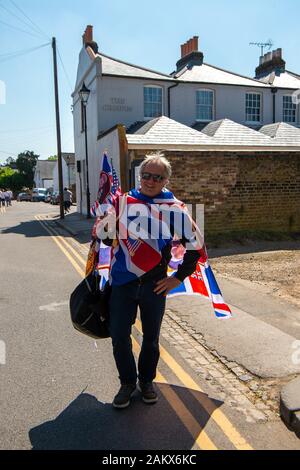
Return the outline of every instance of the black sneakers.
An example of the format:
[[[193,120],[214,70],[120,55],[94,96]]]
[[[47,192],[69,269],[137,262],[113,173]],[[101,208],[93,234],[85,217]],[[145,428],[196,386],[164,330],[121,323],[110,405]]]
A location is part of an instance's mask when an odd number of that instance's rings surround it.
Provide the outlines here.
[[[142,394],[142,398],[145,403],[150,404],[156,403],[158,401],[158,397],[152,382],[148,382],[144,383],[145,382],[139,382],[138,387]]]
[[[113,407],[118,408],[125,408],[129,406],[130,402],[130,400],[136,388],[136,384],[123,384],[115,397],[113,401]]]

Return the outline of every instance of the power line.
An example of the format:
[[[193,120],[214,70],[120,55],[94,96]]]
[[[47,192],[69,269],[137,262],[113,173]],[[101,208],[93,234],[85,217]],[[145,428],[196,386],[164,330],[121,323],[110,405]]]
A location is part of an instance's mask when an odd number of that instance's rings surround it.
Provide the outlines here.
[[[4,58],[21,54],[28,52],[29,52],[35,49],[35,47],[32,48],[26,49],[25,49],[17,51],[4,53],[0,54],[0,61],[2,57],[3,58]],[[41,46],[35,46],[38,47],[43,47]]]
[[[44,35],[49,41],[50,39],[49,35],[44,32],[39,26],[34,23],[34,22],[13,0],[10,0],[10,1],[15,7],[17,9],[24,15],[24,17],[28,19],[32,25]]]
[[[4,25],[13,29],[27,34],[40,39],[40,36],[37,36],[37,35],[33,33],[22,29],[7,23],[1,20],[0,19],[0,23],[4,24]]]
[[[16,155],[14,153],[1,150],[0,149],[0,153],[3,153],[11,156],[16,157]]]
[[[65,67],[60,53],[58,47],[57,49],[59,58],[64,72],[68,82],[71,92],[73,92],[73,88],[72,84]]]
[[[12,54],[2,58],[2,60],[0,56],[0,63],[2,63],[15,58],[23,56],[27,54],[35,51],[50,45],[50,43],[47,43],[36,47],[21,51],[13,53]]]
[[[29,28],[36,34],[37,32],[40,36],[42,34],[36,29],[31,26],[33,25],[31,25],[26,22],[21,18],[17,15],[11,11],[5,6],[1,4],[0,3],[0,8],[1,8],[7,12],[11,15],[18,19],[19,21]]]

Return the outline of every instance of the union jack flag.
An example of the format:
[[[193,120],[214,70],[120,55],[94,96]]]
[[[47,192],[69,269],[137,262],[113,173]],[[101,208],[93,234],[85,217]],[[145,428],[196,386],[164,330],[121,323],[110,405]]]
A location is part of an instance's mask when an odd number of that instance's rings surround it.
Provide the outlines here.
[[[121,189],[119,179],[116,172],[114,167],[113,166],[112,161],[111,159],[112,175],[112,186],[111,193],[115,196],[121,195]]]

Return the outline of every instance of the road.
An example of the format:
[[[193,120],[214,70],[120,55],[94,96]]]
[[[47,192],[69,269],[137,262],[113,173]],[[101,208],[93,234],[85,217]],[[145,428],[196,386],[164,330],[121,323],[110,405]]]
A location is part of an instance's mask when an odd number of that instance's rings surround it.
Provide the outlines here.
[[[151,406],[143,404],[137,391],[130,407],[122,411],[113,409],[111,404],[119,385],[111,347],[110,339],[94,341],[75,331],[70,321],[68,303],[70,294],[84,274],[84,256],[80,245],[55,225],[49,216],[58,213],[58,208],[43,203],[15,202],[0,218],[0,271],[1,277],[0,300],[2,359],[0,355],[1,392],[0,449],[69,449],[130,450],[271,449],[300,449],[299,441],[293,433],[287,430],[278,417],[264,421],[252,419],[232,407],[202,375],[197,374],[164,333],[161,339],[161,357],[156,381],[159,392],[159,402]],[[171,317],[165,316],[165,327],[175,339],[179,331]],[[139,321],[133,329],[134,351],[138,354],[141,337]],[[4,359],[3,354],[4,344],[6,354]]]

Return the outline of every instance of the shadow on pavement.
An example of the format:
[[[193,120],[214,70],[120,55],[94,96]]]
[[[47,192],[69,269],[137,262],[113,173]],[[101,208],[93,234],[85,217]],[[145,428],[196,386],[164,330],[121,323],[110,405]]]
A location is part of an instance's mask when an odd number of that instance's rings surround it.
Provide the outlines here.
[[[3,235],[14,233],[12,234],[18,234],[23,235],[28,238],[47,237],[51,235],[42,227],[42,225],[36,220],[32,220],[34,221],[22,222],[17,225],[8,228],[0,229],[0,233]]]
[[[155,405],[145,405],[141,400],[140,395],[136,392],[129,407],[122,410],[115,410],[110,403],[103,403],[99,401],[92,395],[85,393],[80,394],[59,416],[52,421],[46,422],[30,430],[29,435],[33,450],[122,450],[191,449],[200,432],[204,429],[210,417],[201,404],[209,401],[212,410],[222,405],[222,402],[209,399],[207,395],[199,392],[191,392],[185,388],[161,384],[157,384],[160,397],[159,402]],[[179,394],[182,401],[191,414],[190,420],[197,420],[198,426],[191,425],[191,434],[186,428],[163,395],[167,391]]]

